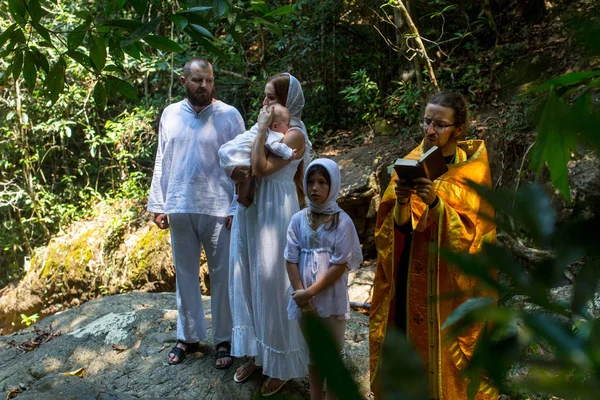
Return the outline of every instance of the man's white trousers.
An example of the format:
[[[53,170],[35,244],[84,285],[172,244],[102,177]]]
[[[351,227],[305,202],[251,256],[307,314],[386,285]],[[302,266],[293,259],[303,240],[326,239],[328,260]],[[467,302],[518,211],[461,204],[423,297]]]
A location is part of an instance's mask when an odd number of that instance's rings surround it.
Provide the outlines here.
[[[225,228],[225,217],[218,217],[202,214],[169,214],[169,218],[173,256],[176,272],[176,293],[178,310],[177,331],[177,339],[189,343],[206,340],[206,326],[199,282],[201,248],[203,247],[206,254],[210,277],[212,323],[212,331],[215,345],[224,341],[231,342],[232,321],[228,290],[228,280],[230,231]]]

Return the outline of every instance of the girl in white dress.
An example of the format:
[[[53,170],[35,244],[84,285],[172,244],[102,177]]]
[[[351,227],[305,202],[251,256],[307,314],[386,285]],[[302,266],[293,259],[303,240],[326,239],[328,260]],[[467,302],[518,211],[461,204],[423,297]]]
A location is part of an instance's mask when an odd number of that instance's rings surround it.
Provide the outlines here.
[[[258,118],[258,128],[252,151],[252,177],[257,179],[254,202],[247,207],[239,204],[233,220],[231,236],[229,290],[233,322],[231,354],[236,357],[253,356],[254,360],[238,368],[234,377],[235,382],[244,382],[254,372],[262,368],[268,378],[263,384],[261,391],[264,397],[278,392],[289,379],[305,376],[307,371],[306,345],[299,329],[297,321],[288,319],[286,307],[291,292],[284,255],[287,228],[292,217],[300,209],[297,188],[302,186],[294,182],[303,175],[303,165],[307,165],[311,146],[304,125],[300,119],[304,99],[300,83],[290,74],[279,74],[266,84],[264,106]],[[297,152],[302,159],[285,160],[265,151],[266,131],[271,119],[271,106],[276,103],[285,104],[291,115],[290,129],[285,135],[282,142]],[[233,180],[238,181],[250,178],[242,167],[236,167],[231,176]]]
[[[308,208],[294,214],[288,229],[285,253],[288,274],[293,290],[288,306],[288,317],[292,320],[301,319],[303,312],[313,312],[320,318],[324,326],[329,329],[342,356],[344,355],[344,334],[350,311],[347,285],[348,281],[348,271],[358,268],[363,259],[357,232],[351,219],[337,204],[340,188],[340,170],[336,163],[329,159],[317,159],[311,163],[307,169],[304,181],[304,189],[308,198]],[[308,368],[311,400],[322,400],[324,382],[310,361]],[[336,399],[335,394],[328,389],[326,399]]]

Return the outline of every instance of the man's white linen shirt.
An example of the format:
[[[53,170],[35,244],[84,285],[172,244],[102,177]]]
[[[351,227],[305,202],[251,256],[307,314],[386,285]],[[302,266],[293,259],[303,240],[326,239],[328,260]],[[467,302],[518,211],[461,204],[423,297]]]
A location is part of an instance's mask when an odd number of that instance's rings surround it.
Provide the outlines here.
[[[234,191],[234,186],[219,164],[218,149],[224,144],[245,131],[244,121],[237,109],[220,101],[215,101],[197,114],[186,99],[165,108],[161,117],[159,128],[159,140],[148,204],[148,211],[167,214],[182,213],[193,213],[224,217],[229,213]]]

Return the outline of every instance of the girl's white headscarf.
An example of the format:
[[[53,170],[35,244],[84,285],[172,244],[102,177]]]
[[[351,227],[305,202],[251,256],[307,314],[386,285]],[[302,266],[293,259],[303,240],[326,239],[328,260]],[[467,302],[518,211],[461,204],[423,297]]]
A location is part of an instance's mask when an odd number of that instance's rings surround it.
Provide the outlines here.
[[[314,212],[324,214],[333,214],[342,211],[337,202],[340,193],[341,179],[341,175],[339,167],[333,160],[325,158],[320,158],[311,162],[306,171],[304,178],[304,190],[307,196],[308,204],[309,209]],[[329,194],[325,202],[320,204],[312,202],[309,195],[307,184],[307,180],[310,173],[310,169],[315,165],[319,165],[325,168],[329,174],[330,182]]]
[[[290,81],[289,84],[286,106],[291,116],[290,127],[299,127],[305,139],[305,152],[303,157],[305,169],[311,159],[311,153],[312,145],[309,139],[305,125],[301,119],[301,116],[305,101],[302,88],[300,82],[292,75],[288,73],[283,73],[289,76]]]

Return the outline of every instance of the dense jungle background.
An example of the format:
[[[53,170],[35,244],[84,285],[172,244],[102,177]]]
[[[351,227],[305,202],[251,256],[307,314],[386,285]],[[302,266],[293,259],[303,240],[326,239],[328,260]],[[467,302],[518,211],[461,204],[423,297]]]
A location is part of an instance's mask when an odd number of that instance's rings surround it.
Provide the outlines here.
[[[417,144],[421,133],[417,126],[429,94],[440,88],[464,93],[471,106],[470,137],[486,140],[494,179],[493,191],[480,190],[498,209],[500,247],[489,248],[478,260],[450,254],[465,271],[485,281],[487,269],[500,268],[500,283],[489,282],[512,307],[493,312],[487,299],[477,299],[455,315],[449,326],[489,317],[494,325],[469,371],[476,386],[482,371],[514,398],[555,394],[567,398],[593,398],[600,388],[600,298],[596,289],[600,276],[597,227],[600,205],[600,133],[600,3],[596,0],[374,1],[321,0],[278,1],[186,0],[175,1],[117,0],[78,2],[66,0],[11,0],[0,4],[0,306],[0,333],[7,333],[94,298],[136,290],[173,291],[173,269],[165,269],[169,236],[152,229],[145,206],[152,173],[160,114],[165,106],[184,97],[178,79],[185,61],[194,56],[206,57],[214,65],[216,97],[238,108],[250,128],[259,110],[267,77],[288,70],[301,81],[306,99],[303,116],[316,153],[336,158],[349,181],[366,172],[367,188],[347,190],[344,208],[354,217],[372,266],[374,210],[390,176],[386,167]],[[418,391],[406,394],[415,371],[404,381],[389,382],[388,392],[419,399]],[[407,351],[399,338],[395,351]],[[532,364],[541,372],[531,375]]]

